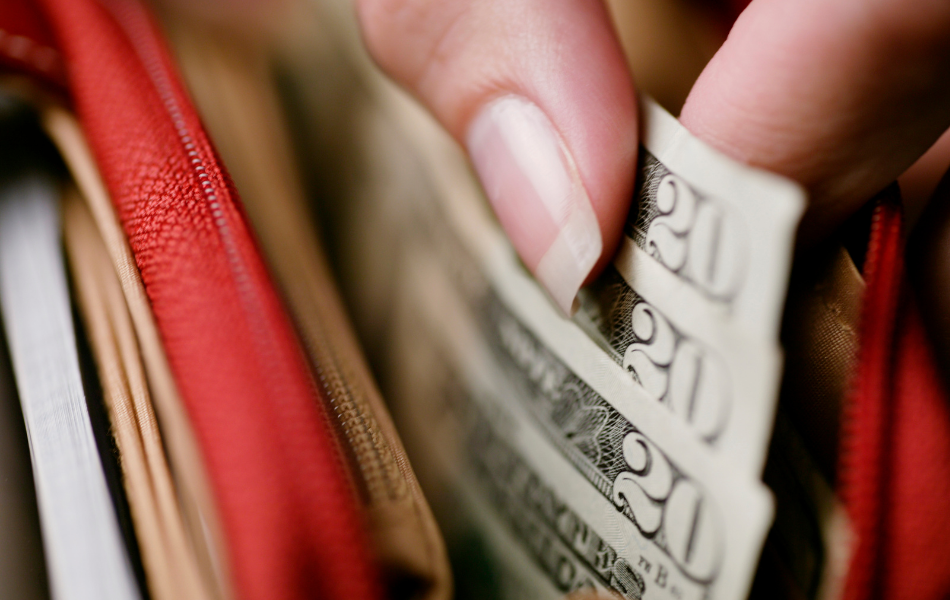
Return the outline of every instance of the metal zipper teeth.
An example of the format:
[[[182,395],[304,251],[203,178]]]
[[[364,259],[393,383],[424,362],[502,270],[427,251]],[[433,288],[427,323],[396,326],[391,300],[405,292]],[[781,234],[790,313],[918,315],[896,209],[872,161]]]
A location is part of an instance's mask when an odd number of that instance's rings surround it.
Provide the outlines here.
[[[408,490],[397,458],[371,416],[367,416],[368,402],[357,400],[357,396],[349,382],[343,360],[326,334],[322,327],[312,336],[306,336],[314,356],[313,367],[323,394],[352,453],[361,476],[361,482],[370,504],[387,500],[393,501],[403,496]]]

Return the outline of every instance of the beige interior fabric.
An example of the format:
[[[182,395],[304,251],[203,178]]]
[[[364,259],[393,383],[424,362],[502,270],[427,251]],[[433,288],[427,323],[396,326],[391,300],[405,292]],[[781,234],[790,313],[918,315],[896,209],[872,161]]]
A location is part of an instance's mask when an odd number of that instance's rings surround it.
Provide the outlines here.
[[[136,265],[101,178],[74,117],[60,108],[46,107],[42,122],[71,170],[79,191],[71,190],[65,199],[64,220],[66,245],[78,293],[80,309],[87,326],[120,455],[126,489],[150,589],[156,600],[231,598],[222,560],[220,530],[200,453],[170,371]]]
[[[415,597],[437,600],[451,596],[451,575],[444,543],[428,504],[420,488],[391,419],[365,363],[341,303],[305,203],[305,198],[263,52],[206,29],[189,29],[180,22],[171,35],[187,81],[205,123],[232,176],[268,260],[289,305],[319,382],[330,394],[336,420],[346,451],[354,461],[353,478],[363,497],[377,557],[390,584],[405,590],[407,583]]]
[[[616,31],[639,92],[648,94],[674,115],[679,113],[695,81],[724,40],[728,31],[712,3],[702,3],[689,0],[607,0],[607,6],[613,19]]]
[[[783,406],[795,423],[815,460],[830,481],[834,481],[841,408],[851,383],[852,370],[858,346],[858,329],[865,284],[847,251],[840,246],[824,256],[809,261],[814,276],[805,281],[793,281],[787,303],[783,329],[786,358],[786,368],[782,392]]]
[[[178,598],[208,598],[188,548],[182,519],[164,454],[133,327],[115,271],[90,214],[74,190],[70,190],[64,200],[65,241],[81,310],[97,365],[105,402],[121,459],[123,478],[151,594],[157,600],[170,600]]]

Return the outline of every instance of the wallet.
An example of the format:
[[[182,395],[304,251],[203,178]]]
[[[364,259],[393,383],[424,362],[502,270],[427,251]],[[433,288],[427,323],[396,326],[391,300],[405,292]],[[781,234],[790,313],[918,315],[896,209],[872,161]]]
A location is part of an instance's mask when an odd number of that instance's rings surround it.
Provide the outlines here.
[[[213,28],[161,26],[149,7],[137,0],[2,0],[0,14],[0,60],[9,92],[29,106],[65,165],[61,220],[76,310],[109,415],[128,514],[125,528],[142,568],[135,578],[142,597],[165,599],[426,598],[468,597],[454,583],[446,544],[365,357],[381,350],[366,343],[375,323],[350,292],[344,304],[322,243],[339,269],[333,238],[321,240],[283,113],[268,60],[247,38],[236,42]],[[857,241],[820,265],[800,256],[784,323],[788,361],[782,395],[791,421],[808,421],[810,411],[827,412],[819,421],[829,430],[805,438],[830,476],[848,517],[850,538],[836,596],[857,600],[884,597],[934,599],[950,595],[950,519],[943,505],[950,492],[950,399],[904,266],[906,240],[897,185],[882,192],[853,224]],[[0,518],[0,574],[24,597],[43,597],[54,569],[42,563],[21,428],[0,434],[0,467],[16,482],[0,503],[9,518]],[[769,539],[751,597],[816,597]],[[10,373],[0,373],[0,386],[13,393]],[[360,324],[362,345],[350,324],[349,309]]]
[[[148,387],[157,414],[134,415],[142,434],[131,436],[126,448],[138,447],[139,461],[154,469],[138,494],[126,489],[150,594],[157,598],[226,598],[381,597],[384,583],[404,593],[436,598],[448,595],[448,568],[438,531],[349,328],[314,234],[301,218],[298,191],[283,175],[279,144],[269,162],[247,157],[268,196],[259,200],[283,205],[267,214],[274,229],[252,232],[238,195],[185,90],[152,15],[142,3],[51,3],[11,2],[4,5],[2,31],[5,67],[10,75],[26,76],[43,124],[58,147],[75,183],[64,205],[65,244],[73,266],[79,301],[107,394],[132,396]],[[279,236],[271,251],[292,260],[294,273],[280,293],[255,237]],[[111,390],[109,372],[118,364],[125,373]],[[155,468],[163,452],[165,444],[170,465]],[[263,151],[267,139],[255,138],[253,151]],[[167,434],[156,439],[156,416]],[[129,358],[128,347],[137,347],[141,356]]]

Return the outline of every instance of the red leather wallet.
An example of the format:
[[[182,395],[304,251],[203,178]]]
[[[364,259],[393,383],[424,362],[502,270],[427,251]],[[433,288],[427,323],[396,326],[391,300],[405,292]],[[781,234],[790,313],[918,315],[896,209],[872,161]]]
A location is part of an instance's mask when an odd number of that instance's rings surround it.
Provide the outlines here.
[[[228,560],[237,596],[244,599],[339,598],[372,598],[380,596],[378,578],[368,552],[355,499],[325,412],[332,409],[324,390],[310,376],[301,347],[264,264],[230,178],[214,150],[181,83],[159,31],[145,7],[136,1],[53,0],[46,2],[5,1],[0,16],[0,54],[5,64],[65,93],[77,113],[117,209],[142,276],[167,353],[206,463],[227,543]]]
[[[240,598],[379,598],[379,583],[363,537],[360,520],[325,411],[332,410],[326,394],[311,377],[297,339],[265,267],[235,191],[186,94],[156,26],[141,2],[130,0],[44,0],[35,6],[24,0],[3,0],[0,15],[0,59],[8,70],[23,73],[68,96],[80,118],[133,249],[172,366],[204,455],[225,531],[235,587]],[[950,494],[950,407],[937,364],[903,267],[904,241],[897,189],[884,194],[875,210],[864,270],[867,282],[855,379],[842,419],[837,490],[844,499],[857,537],[844,595],[850,600],[884,597],[935,599],[950,595],[950,516],[944,505]]]

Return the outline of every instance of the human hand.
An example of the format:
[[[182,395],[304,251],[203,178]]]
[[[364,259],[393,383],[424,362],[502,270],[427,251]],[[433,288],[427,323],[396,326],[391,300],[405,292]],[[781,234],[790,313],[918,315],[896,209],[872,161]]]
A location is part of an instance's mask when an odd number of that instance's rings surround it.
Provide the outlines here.
[[[468,152],[489,199],[518,253],[563,311],[569,312],[578,288],[606,263],[619,240],[632,192],[637,146],[637,116],[635,90],[608,14],[601,2],[589,0],[356,0],[364,38],[376,61],[395,79],[418,97]],[[812,201],[801,228],[806,243],[825,237],[866,200],[906,170],[950,125],[950,5],[942,0],[921,0],[911,5],[905,0],[755,0],[736,22],[728,38],[697,81],[684,106],[680,121],[697,136],[736,159],[791,177],[807,187]]]

